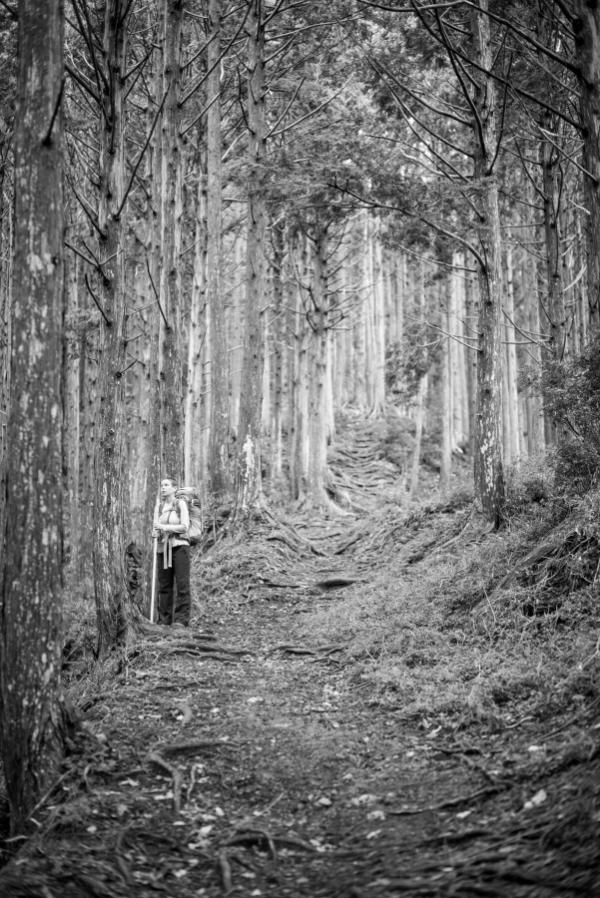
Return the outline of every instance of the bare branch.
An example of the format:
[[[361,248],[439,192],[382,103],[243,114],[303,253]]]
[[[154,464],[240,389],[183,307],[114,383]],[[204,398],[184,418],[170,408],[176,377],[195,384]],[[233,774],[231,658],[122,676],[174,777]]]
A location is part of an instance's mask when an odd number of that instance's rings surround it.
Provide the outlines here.
[[[100,98],[91,85],[69,64],[65,62],[65,70],[72,78],[78,84],[100,105]]]
[[[154,294],[158,307],[164,323],[167,330],[170,330],[170,327],[161,304],[159,294],[154,283],[148,261],[146,257],[146,265],[149,278]]]
[[[113,322],[108,318],[101,305],[99,301],[91,287],[87,273],[84,274],[84,279],[87,289],[91,296],[94,302],[101,314],[105,322],[108,327],[112,327]]]
[[[163,108],[167,95],[168,91],[165,91],[161,102],[156,112],[147,136],[143,146],[134,165],[129,181],[120,204],[115,214],[115,218],[118,219],[121,213],[131,189],[139,167],[147,149],[159,117]]]

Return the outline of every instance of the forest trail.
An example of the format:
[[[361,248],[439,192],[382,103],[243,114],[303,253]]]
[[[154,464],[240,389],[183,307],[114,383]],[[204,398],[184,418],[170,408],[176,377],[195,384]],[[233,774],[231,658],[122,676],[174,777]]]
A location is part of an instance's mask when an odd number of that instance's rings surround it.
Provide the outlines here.
[[[415,851],[456,819],[456,812],[490,790],[486,778],[460,755],[438,751],[434,722],[403,722],[401,708],[382,707],[371,686],[349,675],[345,660],[346,647],[304,628],[303,619],[323,607],[344,609],[337,586],[324,596],[252,601],[244,598],[204,620],[205,627],[148,637],[115,683],[92,699],[78,743],[79,756],[63,800],[54,805],[46,824],[47,836],[20,869],[21,884],[6,878],[3,895],[173,896],[355,896],[403,894],[409,880],[417,888],[428,867],[424,853],[415,862]]]
[[[2,898],[179,898],[235,896],[242,898],[363,898],[484,895],[492,898],[600,895],[598,701],[585,704],[583,678],[572,687],[580,699],[549,705],[531,668],[517,669],[506,642],[496,650],[469,625],[468,616],[449,613],[450,559],[497,540],[464,500],[402,512],[385,491],[363,490],[364,515],[315,519],[307,513],[260,519],[234,544],[223,541],[193,564],[197,602],[190,630],[151,627],[131,647],[126,658],[80,680],[78,703],[83,712],[61,780],[35,814],[39,832],[0,873]],[[352,482],[390,481],[389,462],[372,447]]]

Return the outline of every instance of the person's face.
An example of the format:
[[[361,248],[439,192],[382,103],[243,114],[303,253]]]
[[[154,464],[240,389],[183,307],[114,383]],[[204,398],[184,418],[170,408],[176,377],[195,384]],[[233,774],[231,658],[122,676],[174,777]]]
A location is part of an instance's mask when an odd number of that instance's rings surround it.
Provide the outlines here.
[[[161,480],[160,490],[161,498],[163,499],[167,499],[171,497],[175,494],[176,490],[175,486],[172,481],[168,479]]]

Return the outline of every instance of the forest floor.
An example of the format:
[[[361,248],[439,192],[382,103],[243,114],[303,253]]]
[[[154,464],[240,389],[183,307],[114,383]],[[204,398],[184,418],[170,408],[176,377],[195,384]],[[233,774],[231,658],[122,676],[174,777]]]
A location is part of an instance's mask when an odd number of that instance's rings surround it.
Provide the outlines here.
[[[60,781],[34,815],[38,831],[0,871],[2,898],[191,898],[197,896],[364,898],[428,896],[600,896],[600,681],[598,592],[589,567],[600,560],[599,545],[572,536],[581,531],[566,514],[550,525],[532,500],[519,524],[494,533],[463,494],[427,506],[401,507],[396,469],[372,429],[355,427],[331,462],[336,477],[362,511],[316,518],[302,511],[256,521],[242,539],[221,542],[194,560],[195,610],[190,630],[148,627],[121,661],[93,667],[81,657],[71,665],[71,692],[83,713]]]

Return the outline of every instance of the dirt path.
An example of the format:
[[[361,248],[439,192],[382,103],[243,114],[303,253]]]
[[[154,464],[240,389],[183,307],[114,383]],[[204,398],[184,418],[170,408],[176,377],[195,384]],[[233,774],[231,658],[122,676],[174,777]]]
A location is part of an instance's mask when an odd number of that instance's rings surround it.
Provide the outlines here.
[[[365,898],[384,896],[508,896],[593,895],[589,884],[600,882],[569,846],[556,874],[556,846],[542,843],[553,833],[547,817],[531,816],[537,806],[567,787],[559,779],[543,792],[545,766],[531,760],[531,746],[542,745],[551,725],[528,719],[522,704],[505,709],[503,720],[483,717],[468,723],[459,709],[434,716],[406,713],[406,702],[383,695],[342,640],[332,640],[327,622],[355,612],[345,596],[362,588],[359,581],[347,589],[336,587],[331,556],[317,558],[317,576],[329,578],[329,589],[292,588],[306,582],[310,564],[267,573],[261,561],[259,580],[206,599],[190,632],[157,628],[137,645],[116,677],[104,677],[90,687],[82,727],[76,735],[63,781],[38,812],[40,832],[0,874],[0,893],[6,898],[83,898],[134,898],[199,896]],[[445,663],[459,672],[464,645],[440,631],[438,617],[405,585],[399,623],[413,634],[403,662],[417,664],[424,693],[439,685],[414,633],[419,621],[429,644],[445,642]],[[395,587],[397,554],[370,577]],[[573,732],[559,725],[557,739],[573,740]],[[244,571],[246,560],[240,555],[230,568]],[[416,582],[421,576],[418,563],[406,579]],[[420,538],[408,552],[421,557]],[[588,755],[597,777],[597,755]]]
[[[505,535],[492,535],[464,502],[409,514],[390,498],[390,465],[371,448],[351,477],[365,512],[343,518],[262,518],[238,540],[220,542],[195,564],[196,594],[200,597],[190,631],[152,627],[123,655],[95,667],[83,658],[72,669],[71,689],[84,716],[72,736],[64,773],[33,815],[36,831],[0,872],[1,898],[359,898],[560,898],[600,896],[600,662],[595,627],[597,596],[575,600],[576,618],[522,619],[519,603],[503,595],[476,618],[470,612],[474,599],[461,594],[460,577],[478,551],[484,560],[481,583],[471,587],[484,596],[486,570]],[[448,595],[454,591],[468,610],[449,615]]]
[[[392,709],[383,714],[369,687],[350,679],[343,659],[344,648],[308,638],[303,628],[303,614],[316,611],[314,600],[233,607],[221,618],[210,622],[212,640],[198,634],[171,634],[154,647],[152,642],[133,660],[118,686],[99,698],[86,717],[88,736],[79,797],[59,806],[51,828],[53,856],[61,856],[67,887],[63,894],[150,896],[159,893],[178,898],[196,895],[283,896],[399,895],[401,872],[416,885],[418,881],[414,850],[426,836],[439,831],[443,801],[463,801],[487,784],[480,775],[437,752],[432,731],[401,723]]]

